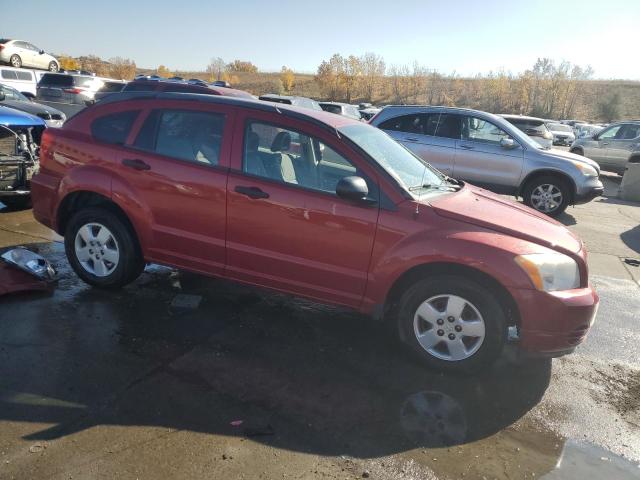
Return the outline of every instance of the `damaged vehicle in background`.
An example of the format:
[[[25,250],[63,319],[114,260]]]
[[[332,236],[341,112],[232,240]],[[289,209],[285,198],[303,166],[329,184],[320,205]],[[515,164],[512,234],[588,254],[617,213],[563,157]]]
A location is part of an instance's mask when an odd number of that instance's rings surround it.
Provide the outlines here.
[[[41,118],[8,107],[0,106],[0,202],[9,207],[20,208],[28,206],[30,201],[30,190],[31,178],[39,170],[39,146],[43,132],[47,126]]]
[[[8,107],[25,112],[43,119],[48,127],[56,128],[61,127],[66,119],[66,115],[61,111],[49,106],[34,102],[12,87],[0,84],[0,105]]]

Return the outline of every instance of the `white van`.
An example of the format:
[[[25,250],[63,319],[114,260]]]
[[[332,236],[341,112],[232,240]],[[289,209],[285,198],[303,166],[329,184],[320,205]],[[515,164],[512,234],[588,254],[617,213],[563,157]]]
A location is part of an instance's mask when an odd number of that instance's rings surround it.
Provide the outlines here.
[[[35,97],[36,93],[36,86],[39,79],[34,71],[28,69],[8,67],[9,66],[0,66],[0,83],[14,88],[24,94]]]

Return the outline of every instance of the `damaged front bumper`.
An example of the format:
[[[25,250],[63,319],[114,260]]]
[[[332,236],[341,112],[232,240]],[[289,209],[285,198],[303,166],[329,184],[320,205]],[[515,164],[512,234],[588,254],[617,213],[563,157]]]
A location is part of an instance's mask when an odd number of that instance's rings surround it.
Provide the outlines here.
[[[0,203],[3,198],[25,196],[29,195],[31,179],[39,171],[39,148],[35,138],[40,138],[41,131],[34,131],[34,127],[9,127],[2,125],[0,129]]]

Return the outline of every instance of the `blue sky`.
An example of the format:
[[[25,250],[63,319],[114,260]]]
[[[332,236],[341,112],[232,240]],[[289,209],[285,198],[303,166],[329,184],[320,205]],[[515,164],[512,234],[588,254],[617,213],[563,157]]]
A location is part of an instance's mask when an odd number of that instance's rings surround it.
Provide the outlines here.
[[[417,62],[442,72],[469,75],[501,69],[515,73],[530,67],[539,56],[594,67],[596,78],[623,78],[640,80],[640,65],[637,61],[640,26],[640,0],[555,0],[514,0],[508,1],[486,0],[373,0],[361,1],[311,0],[246,1],[139,0],[96,2],[20,0],[19,7],[11,1],[12,8],[33,12],[26,21],[19,16],[1,15],[0,36],[29,40],[47,51],[77,56],[92,53],[105,58],[121,56],[133,59],[138,66],[153,68],[162,63],[172,69],[203,70],[210,57],[219,56],[228,61],[235,59],[250,60],[263,70],[275,71],[285,64],[297,71],[314,72],[320,62],[335,53],[358,55],[370,51],[381,54],[389,65]],[[0,0],[0,8],[9,4],[9,0]]]

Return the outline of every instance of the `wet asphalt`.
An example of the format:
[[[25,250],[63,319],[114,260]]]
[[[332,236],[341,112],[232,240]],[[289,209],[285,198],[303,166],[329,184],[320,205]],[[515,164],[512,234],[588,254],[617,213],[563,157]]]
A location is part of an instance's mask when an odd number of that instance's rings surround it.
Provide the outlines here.
[[[561,220],[581,235],[591,252],[593,281],[602,299],[598,317],[586,342],[573,355],[553,360],[521,360],[511,348],[492,369],[474,377],[443,376],[416,363],[385,329],[357,313],[153,265],[135,282],[120,291],[100,291],[86,286],[69,270],[59,238],[34,222],[30,212],[0,212],[0,248],[23,244],[43,254],[59,268],[60,278],[52,292],[8,296],[0,300],[0,479],[69,478],[415,478],[438,479],[483,478],[617,479],[640,478],[640,289],[634,268],[624,259],[640,257],[640,206],[606,198],[571,209]],[[187,294],[201,298],[197,308],[175,308],[176,296]]]

